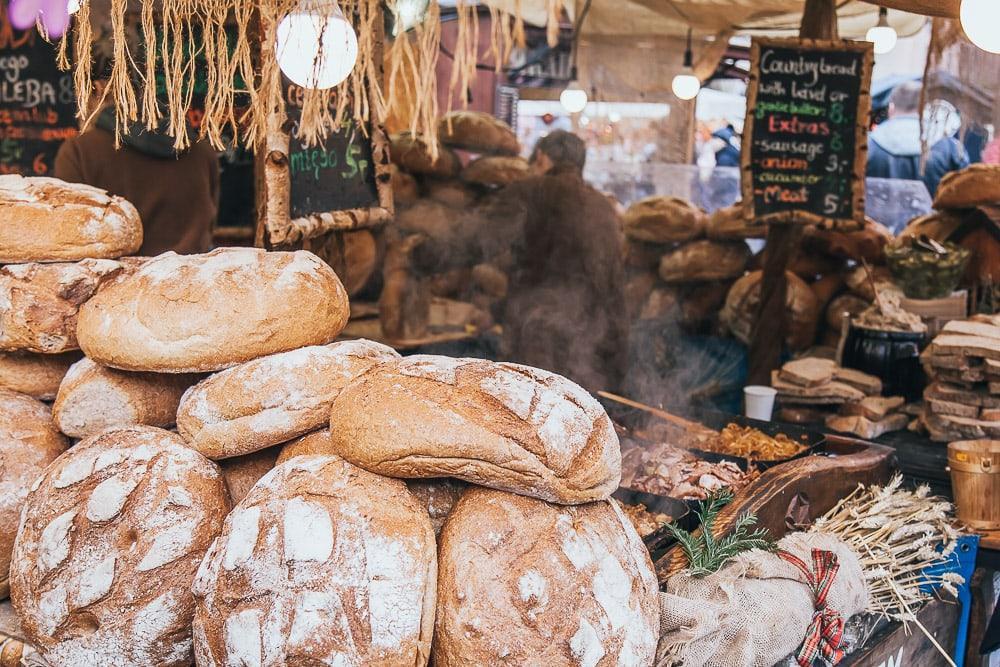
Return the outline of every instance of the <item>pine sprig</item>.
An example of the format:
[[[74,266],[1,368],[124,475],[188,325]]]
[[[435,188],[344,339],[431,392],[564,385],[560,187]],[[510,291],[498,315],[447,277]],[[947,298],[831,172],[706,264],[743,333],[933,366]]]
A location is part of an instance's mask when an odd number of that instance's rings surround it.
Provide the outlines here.
[[[667,529],[679,543],[689,562],[688,571],[695,576],[704,576],[717,571],[728,561],[743,552],[755,549],[772,551],[775,547],[766,529],[750,530],[758,520],[754,514],[746,512],[738,516],[731,532],[720,540],[716,540],[713,533],[715,523],[721,511],[734,497],[730,489],[724,489],[709,495],[707,499],[700,503],[696,513],[700,520],[702,531],[698,534],[693,534],[672,524],[667,524]]]

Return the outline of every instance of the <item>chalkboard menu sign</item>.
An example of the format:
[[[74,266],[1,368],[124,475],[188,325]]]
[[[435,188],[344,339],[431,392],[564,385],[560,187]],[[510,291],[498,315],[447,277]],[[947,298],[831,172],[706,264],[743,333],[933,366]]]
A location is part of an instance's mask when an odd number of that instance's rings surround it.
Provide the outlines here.
[[[0,1],[0,174],[19,174],[27,176],[52,176],[56,152],[64,140],[77,134],[76,107],[72,73],[60,71],[56,64],[56,46],[45,42],[34,28],[23,31],[13,29],[7,18],[7,3]]]
[[[319,145],[308,146],[298,135],[303,90],[299,86],[285,82],[287,126],[290,136],[288,159],[290,180],[290,216],[294,219],[333,210],[367,209],[380,205],[370,138],[351,120],[346,120],[340,130],[331,134]]]
[[[747,217],[761,224],[771,222],[821,223],[831,225],[856,225],[864,222],[864,176],[867,152],[867,131],[873,51],[869,42],[780,39],[754,39],[751,49],[751,70],[742,153],[742,188]]]

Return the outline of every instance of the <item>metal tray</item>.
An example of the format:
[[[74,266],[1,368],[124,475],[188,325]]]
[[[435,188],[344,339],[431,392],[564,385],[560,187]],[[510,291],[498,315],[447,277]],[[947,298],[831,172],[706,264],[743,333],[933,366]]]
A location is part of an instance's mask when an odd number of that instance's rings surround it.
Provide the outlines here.
[[[615,499],[626,504],[643,504],[650,512],[667,514],[673,518],[672,523],[686,530],[692,530],[697,527],[697,517],[689,510],[689,504],[684,501],[668,497],[643,492],[624,487],[620,488],[612,494]],[[671,533],[665,528],[661,528],[644,537],[643,541],[654,562],[676,543]]]

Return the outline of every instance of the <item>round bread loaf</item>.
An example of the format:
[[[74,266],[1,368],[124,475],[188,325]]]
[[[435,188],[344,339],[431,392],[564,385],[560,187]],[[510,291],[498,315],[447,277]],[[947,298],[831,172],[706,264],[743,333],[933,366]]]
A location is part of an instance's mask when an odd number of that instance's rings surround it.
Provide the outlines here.
[[[266,474],[228,516],[222,531],[205,557],[193,587],[196,603],[194,626],[195,653],[198,665],[372,665],[420,667],[428,663],[436,597],[436,545],[429,519],[402,482],[368,473],[332,456],[297,456]]]
[[[77,333],[78,313],[81,305],[93,296],[101,286],[122,274],[128,273],[133,266],[112,260],[87,260],[71,263],[42,264],[38,263],[8,265],[0,267],[0,351],[29,351],[47,354],[54,354],[78,349]]]
[[[243,499],[254,485],[268,472],[276,466],[276,460],[282,449],[281,447],[271,447],[249,454],[231,458],[219,462],[223,477],[231,499],[234,504]]]
[[[469,488],[453,509],[440,536],[438,602],[433,651],[435,667],[453,667],[469,665],[543,665],[550,667],[653,665],[658,640],[659,620],[658,587],[650,557],[636,531],[615,503],[607,501],[572,507],[560,507],[529,498],[487,489]]]
[[[133,205],[121,197],[111,196],[105,191],[88,185],[65,182],[54,178],[24,177],[17,175],[2,175],[0,179],[0,264],[55,261],[74,261],[87,258],[115,258],[137,252],[142,244],[143,230],[139,214]]]
[[[760,302],[762,271],[754,271],[737,280],[731,287],[719,316],[721,321],[732,334],[736,338],[745,344],[749,345],[758,314]],[[814,293],[802,279],[790,272],[786,272],[787,285],[786,304],[790,314],[786,342],[791,350],[804,350],[814,343],[819,316],[819,304]]]
[[[583,389],[557,374],[516,364],[425,355],[419,355],[375,366],[346,386],[333,404],[330,432],[338,455],[368,470],[393,477],[412,478],[456,477],[472,483],[528,495],[558,503],[575,504],[608,498],[618,486],[621,472],[619,440],[603,407]]]
[[[50,667],[109,666],[121,667],[184,666],[192,664],[190,627],[195,606],[190,589],[201,558],[218,533],[229,508],[228,496],[219,469],[171,433],[151,427],[129,427],[84,440],[48,466],[27,497],[11,564],[11,597],[28,640],[39,648]]]
[[[744,241],[721,242],[706,240],[700,240],[686,244],[662,257],[659,266],[659,276],[666,283],[692,283],[725,280],[735,278],[743,274],[752,255],[749,247]]]
[[[398,208],[404,208],[413,204],[419,197],[419,189],[416,179],[411,175],[401,170],[396,164],[390,164],[390,171],[394,205]]]
[[[378,267],[379,255],[378,244],[372,232],[366,229],[328,234],[321,247],[314,249],[317,255],[332,267],[344,286],[351,298],[365,287]]]
[[[49,463],[56,459],[69,445],[69,441],[54,427],[49,408],[44,403],[22,394],[0,389],[0,600],[5,599],[9,591],[8,580],[13,546],[21,513],[22,505],[31,485]]]
[[[323,428],[291,441],[281,447],[275,465],[279,465],[296,456],[305,455],[335,455],[335,453],[328,428]]]
[[[460,480],[449,478],[438,478],[436,479],[416,479],[406,480],[407,487],[420,504],[425,508],[430,518],[435,535],[439,535],[450,513],[468,485]]]
[[[177,411],[178,433],[192,446],[209,458],[220,459],[243,455],[281,443],[324,426],[328,421],[332,402],[349,381],[375,364],[398,359],[399,355],[391,348],[365,339],[303,348],[254,360],[211,376],[191,388],[184,396]]]
[[[466,182],[491,187],[502,187],[527,177],[531,175],[530,166],[527,160],[517,156],[484,156],[473,161],[463,169],[460,175],[461,179]]]
[[[658,244],[687,242],[703,235],[707,222],[706,213],[685,200],[674,197],[654,196],[640,200],[629,207],[623,217],[625,235],[632,240]]]
[[[709,238],[715,240],[737,240],[751,238],[765,238],[767,231],[767,226],[754,223],[745,217],[745,207],[740,203],[731,206],[718,209],[711,213],[707,222],[707,233]]]
[[[407,173],[450,178],[457,174],[461,166],[458,156],[451,150],[439,144],[437,157],[433,158],[431,146],[425,139],[407,132],[390,135],[390,156],[392,162]]]
[[[75,352],[58,354],[14,353],[0,353],[0,388],[22,393],[40,400],[50,401],[55,398],[60,384],[69,367],[81,358],[81,353]]]
[[[439,121],[438,128],[440,140],[446,145],[478,153],[516,155],[520,153],[520,146],[515,133],[509,125],[489,113],[465,110],[457,110],[446,113]]]
[[[182,256],[169,252],[152,259],[130,277],[111,284],[81,309],[77,331],[83,352],[99,363],[124,370],[180,373],[217,371],[257,357],[333,340],[346,324],[350,312],[345,289],[331,268],[310,252],[270,252],[249,248],[221,248],[207,254]]]
[[[978,206],[1000,203],[1000,165],[977,163],[962,170],[948,173],[940,181],[934,200],[934,208],[939,210],[972,208]]]
[[[121,371],[100,365],[88,358],[83,358],[71,367],[63,379],[53,406],[53,417],[60,430],[72,438],[85,438],[110,429],[136,425],[143,425],[167,428],[175,423],[178,406],[184,392],[198,380],[199,376],[187,374],[167,374]]]

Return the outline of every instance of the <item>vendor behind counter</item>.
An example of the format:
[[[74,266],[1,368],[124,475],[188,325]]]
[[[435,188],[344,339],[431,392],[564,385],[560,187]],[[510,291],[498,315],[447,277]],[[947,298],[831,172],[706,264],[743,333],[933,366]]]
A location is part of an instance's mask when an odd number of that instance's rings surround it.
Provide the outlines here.
[[[120,149],[115,146],[115,110],[111,106],[101,112],[92,128],[62,144],[56,158],[55,176],[66,181],[88,184],[125,198],[135,205],[143,224],[144,236],[140,254],[154,256],[170,250],[183,254],[207,252],[211,247],[211,229],[219,208],[220,178],[216,152],[205,142],[194,142],[190,148],[179,153],[174,148],[174,139],[163,132],[148,132],[142,123],[132,122],[122,136]]]

